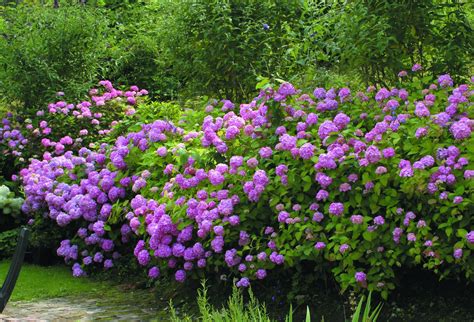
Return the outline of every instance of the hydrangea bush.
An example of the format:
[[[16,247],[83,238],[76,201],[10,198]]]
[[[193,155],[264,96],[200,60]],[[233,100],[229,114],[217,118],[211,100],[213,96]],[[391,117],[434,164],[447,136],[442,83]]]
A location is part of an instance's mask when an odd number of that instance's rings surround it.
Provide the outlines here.
[[[123,252],[125,244],[132,245],[137,260],[152,279],[168,272],[181,282],[202,272],[225,272],[235,277],[237,286],[246,287],[254,280],[262,280],[277,267],[292,268],[304,263],[331,273],[344,290],[348,288],[376,290],[386,296],[394,287],[395,269],[418,266],[445,276],[465,275],[470,280],[474,275],[474,203],[473,83],[455,86],[449,75],[444,75],[423,90],[415,73],[411,81],[405,80],[405,71],[400,88],[391,89],[370,87],[364,92],[353,93],[349,88],[331,89],[316,88],[313,93],[303,93],[287,82],[275,88],[267,86],[250,102],[239,106],[227,100],[210,102],[203,111],[187,111],[177,124],[162,120],[156,120],[97,149],[81,148],[77,154],[71,152],[34,161],[21,172],[26,198],[22,209],[31,216],[45,216],[76,233],[62,242],[57,253],[73,266],[73,275],[80,276],[98,266],[110,268]]]
[[[85,146],[93,148],[98,142],[109,134],[113,126],[117,125],[123,114],[130,115],[135,112],[134,107],[141,96],[149,94],[146,90],[141,90],[134,85],[127,91],[118,90],[113,87],[110,81],[100,81],[100,89],[94,88],[89,91],[89,98],[77,104],[68,103],[63,99],[64,93],[58,91],[57,96],[61,99],[54,103],[49,104],[46,109],[37,111],[35,117],[7,113],[0,128],[0,145],[3,155],[2,160],[4,164],[3,168],[16,169],[26,166],[31,158],[40,158],[49,159],[54,156],[61,155],[68,151],[76,151]],[[11,167],[13,162],[16,167]]]

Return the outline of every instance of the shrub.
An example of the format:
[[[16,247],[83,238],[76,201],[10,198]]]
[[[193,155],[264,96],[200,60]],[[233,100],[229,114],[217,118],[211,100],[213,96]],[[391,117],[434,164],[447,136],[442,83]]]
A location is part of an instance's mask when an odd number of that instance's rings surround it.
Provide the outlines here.
[[[237,287],[248,287],[251,280],[263,279],[276,267],[293,268],[310,264],[322,272],[331,272],[344,291],[348,288],[374,290],[386,297],[393,288],[396,269],[417,266],[436,272],[442,277],[463,275],[472,280],[474,271],[472,251],[474,247],[473,214],[474,172],[469,160],[474,152],[473,136],[472,83],[455,86],[449,74],[440,76],[436,82],[423,89],[424,79],[413,71],[399,87],[390,89],[370,87],[364,92],[352,93],[349,88],[331,89],[316,88],[312,94],[303,94],[288,83],[282,83],[277,90],[267,86],[249,103],[238,106],[227,100],[213,101],[202,111],[188,111],[178,124],[161,120],[142,125],[139,130],[117,138],[114,144],[97,151],[82,149],[77,156],[69,154],[41,161],[35,160],[21,172],[26,198],[23,210],[33,216],[47,216],[59,225],[77,233],[61,243],[57,253],[73,266],[73,274],[80,277],[97,265],[110,268],[124,244],[132,243],[138,261],[153,279],[169,271],[179,283],[202,272],[222,271],[235,277]]]
[[[316,67],[319,62],[325,63],[330,60],[323,39],[329,42],[331,37],[321,36],[316,46],[312,40],[306,41],[311,36],[321,32],[312,22],[319,17],[325,7],[309,2],[282,2],[277,4],[273,1],[261,1],[244,3],[229,1],[188,2],[178,1],[164,4],[161,10],[163,18],[158,25],[158,36],[161,49],[160,70],[164,77],[157,77],[157,86],[165,88],[170,85],[169,81],[175,80],[176,92],[196,95],[216,95],[231,99],[247,98],[253,91],[257,76],[288,79],[304,75],[307,69]]]
[[[120,130],[120,124],[127,114],[134,114],[136,103],[142,101],[147,93],[146,89],[141,91],[137,86],[131,86],[128,91],[115,89],[109,81],[101,81],[98,88],[90,89],[88,98],[76,104],[67,103],[61,93],[58,101],[49,104],[47,109],[38,111],[35,117],[26,119],[9,112],[3,120],[3,124],[0,128],[0,146],[3,153],[0,159],[0,165],[2,169],[2,175],[9,179],[17,180],[18,172],[33,159],[50,159],[58,155],[71,155],[78,152],[84,147],[95,147],[100,148],[102,140],[106,140],[107,135],[117,126],[116,132]],[[32,229],[30,244],[35,250],[35,255],[42,258],[37,252],[48,252],[55,248],[58,242],[68,236],[72,232],[61,229],[41,216],[27,221]],[[21,223],[26,223],[23,217],[14,219],[10,217],[4,220],[0,216],[0,225],[9,229]],[[16,201],[18,213],[22,202],[22,200]],[[39,258],[35,260],[44,262],[51,259]],[[0,195],[0,208],[3,200]],[[6,200],[6,205],[13,200]]]
[[[18,235],[18,229],[11,229],[13,230],[9,230],[1,232],[0,233],[0,259],[8,258],[12,256],[14,253],[17,245]]]
[[[83,6],[62,6],[58,9],[34,5],[21,5],[16,7],[8,7],[3,10],[0,22],[0,32],[2,36],[0,40],[0,93],[12,101],[17,100],[23,104],[22,112],[30,116],[34,115],[37,109],[54,98],[56,91],[60,89],[73,99],[79,99],[100,77],[101,61],[106,44],[106,35],[105,31],[106,21],[103,14],[97,9],[93,10]]]
[[[61,155],[68,152],[80,150],[83,146],[94,146],[112,130],[113,126],[119,124],[125,114],[131,114],[135,112],[134,105],[143,98],[141,97],[149,93],[145,90],[140,90],[137,86],[133,86],[127,91],[115,89],[109,81],[100,81],[100,89],[94,88],[89,91],[89,97],[77,104],[67,103],[64,99],[62,92],[58,93],[60,100],[49,104],[47,109],[38,110],[33,118],[25,118],[21,115],[8,112],[2,122],[4,124],[0,128],[0,145],[3,155],[0,159],[4,177],[5,175],[9,180],[11,175],[16,175],[20,168],[28,164],[31,158],[50,158],[55,155]]]
[[[474,39],[468,35],[473,33],[472,24],[468,19],[469,5],[465,2],[454,2],[426,0],[399,2],[377,1],[356,1],[346,4],[336,5],[330,14],[335,21],[331,25],[331,29],[334,33],[337,49],[332,58],[340,57],[342,70],[357,71],[366,83],[375,82],[384,86],[396,81],[396,73],[406,65],[421,62],[426,72],[434,76],[450,71],[455,79],[462,79],[473,67],[471,58],[474,53]]]
[[[279,3],[267,0],[255,2],[217,1],[198,2],[153,0],[91,1],[79,6],[75,0],[54,9],[51,3],[44,6],[37,1],[2,10],[0,30],[4,36],[0,41],[0,82],[3,94],[24,104],[30,112],[52,99],[57,89],[62,89],[72,98],[77,98],[98,79],[106,78],[121,84],[152,88],[151,97],[169,100],[181,97],[210,94],[231,99],[249,98],[254,89],[255,79],[260,76],[275,79],[285,79],[301,85],[321,82],[321,77],[341,74],[386,86],[397,81],[396,73],[403,66],[420,61],[426,72],[433,76],[450,70],[457,81],[473,68],[471,60],[474,50],[472,38],[472,5],[460,2],[449,3],[426,0],[393,3],[385,1],[320,2],[314,1],[286,1]]]
[[[159,25],[162,19],[166,19],[162,7],[159,3],[143,3],[139,5],[133,4],[129,4],[124,8],[107,11],[110,23],[108,41],[110,45],[107,51],[107,67],[107,78],[116,83],[130,86],[135,84],[141,88],[151,89],[150,96],[154,98],[158,97],[162,98],[172,98],[176,96],[174,84],[170,83],[169,76],[161,69],[161,49],[162,45],[159,40],[159,34],[160,30]],[[160,82],[159,88],[155,85]],[[117,2],[124,4],[125,2],[119,1]]]
[[[0,232],[8,230],[14,227],[23,217],[20,210],[22,205],[25,200],[20,197],[15,197],[14,193],[10,191],[9,187],[5,185],[1,185],[0,188]]]

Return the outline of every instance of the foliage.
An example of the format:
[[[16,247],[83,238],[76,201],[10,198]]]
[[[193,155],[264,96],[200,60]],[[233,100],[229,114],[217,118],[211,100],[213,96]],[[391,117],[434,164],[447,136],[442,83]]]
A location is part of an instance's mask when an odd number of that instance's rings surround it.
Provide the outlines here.
[[[419,61],[424,69],[432,75],[438,75],[450,71],[452,75],[459,79],[466,75],[473,68],[472,61],[474,54],[474,39],[469,36],[473,33],[472,25],[467,16],[469,9],[468,4],[463,1],[414,0],[406,1],[369,1],[361,0],[342,5],[331,13],[337,19],[332,25],[343,69],[356,70],[367,83],[374,82],[384,85],[395,80],[395,74],[405,66]]]
[[[101,71],[101,61],[106,45],[106,21],[103,14],[96,10],[78,6],[63,6],[59,9],[32,5],[22,5],[15,7],[8,7],[1,11],[0,26],[0,32],[2,36],[0,40],[0,93],[11,101],[18,101],[25,106],[20,111],[30,116],[55,96],[56,91],[61,90],[74,99],[78,99],[99,79]]]
[[[16,248],[18,237],[18,229],[11,229],[13,230],[9,230],[0,232],[0,259],[7,258],[11,257],[14,253]]]
[[[0,209],[2,213],[3,216],[8,215],[16,215],[20,213],[21,205],[22,205],[24,201],[23,199],[19,197],[15,197],[13,192],[11,192],[9,188],[5,185],[1,185],[0,188]]]
[[[159,24],[162,19],[166,19],[163,13],[161,6],[155,4],[147,3],[138,5],[134,4],[128,4],[125,8],[107,11],[109,19],[110,29],[108,41],[110,45],[107,51],[107,78],[114,82],[130,86],[135,84],[141,88],[147,88],[152,89],[150,96],[154,98],[158,97],[162,98],[171,98],[176,96],[172,85],[168,84],[169,80],[161,68],[161,45],[159,41]],[[118,4],[125,4],[125,1],[117,1]],[[159,83],[159,88],[155,85]]]
[[[207,293],[207,289],[205,284],[203,284],[203,288],[199,291],[197,300],[200,317],[195,317],[186,315],[182,318],[178,316],[172,302],[170,302],[171,321],[177,322],[184,321],[192,321],[197,318],[201,321],[220,321],[225,322],[240,321],[244,322],[249,321],[266,321],[270,322],[271,320],[268,316],[265,306],[259,303],[251,291],[249,291],[249,302],[245,304],[242,292],[238,288],[234,287],[231,295],[228,300],[227,307],[221,309],[217,309],[210,305]]]
[[[359,303],[354,313],[352,318],[352,322],[363,321],[377,321],[378,317],[379,316],[382,309],[382,303],[380,303],[373,309],[372,310],[371,303],[371,297],[372,293],[369,293],[369,294],[366,301],[364,295],[359,301]]]
[[[450,71],[456,80],[460,80],[473,68],[474,44],[472,38],[472,5],[461,1],[449,2],[436,0],[384,1],[286,1],[279,3],[268,0],[255,2],[221,1],[194,2],[178,0],[171,1],[159,0],[89,0],[86,5],[77,5],[77,0],[63,1],[57,10],[48,2],[33,1],[3,10],[0,26],[4,36],[0,41],[0,83],[9,100],[19,100],[29,111],[51,100],[55,91],[62,89],[72,98],[77,98],[98,79],[106,78],[118,83],[152,89],[150,97],[168,100],[205,95],[211,95],[233,99],[250,98],[257,77],[287,80],[303,87],[310,86],[339,85],[340,75],[356,84],[358,79],[387,86],[397,81],[396,73],[404,66],[420,62],[425,72],[433,76]]]
[[[161,120],[134,127],[131,133],[117,138],[113,144],[96,151],[84,149],[76,157],[71,154],[33,162],[21,173],[26,196],[23,210],[36,218],[44,213],[59,226],[73,233],[61,243],[57,253],[73,264],[73,274],[79,277],[96,265],[109,267],[130,242],[139,263],[153,279],[167,272],[174,273],[177,281],[182,282],[187,278],[217,271],[238,278],[236,286],[247,287],[252,279],[260,280],[277,267],[297,268],[304,263],[322,272],[330,272],[343,289],[379,291],[385,298],[394,287],[396,268],[423,267],[443,277],[465,275],[469,280],[474,277],[472,251],[474,240],[472,226],[473,170],[468,160],[472,152],[472,84],[455,87],[449,75],[441,75],[436,83],[422,90],[429,80],[413,71],[401,85],[407,89],[368,88],[366,92],[353,93],[347,88],[325,90],[319,87],[310,95],[300,93],[288,82],[273,90],[267,83],[256,98],[238,109],[228,100],[210,102],[204,110],[188,110],[177,124]]]
[[[68,236],[71,232],[62,230],[48,220],[44,220],[46,219],[38,216],[37,218],[28,220],[28,226],[31,231],[31,235],[29,239],[29,244],[30,248],[39,251],[40,249],[47,250],[54,250],[57,244],[62,240]]]
[[[24,201],[23,199],[14,195],[7,186],[1,184],[0,189],[0,258],[8,257],[12,255],[15,249],[18,233],[18,229],[11,229],[17,226],[23,216],[20,212],[21,207]]]
[[[220,321],[225,322],[239,321],[244,322],[249,321],[273,321],[268,313],[264,304],[260,304],[254,295],[251,289],[249,289],[249,300],[245,301],[242,291],[234,286],[231,295],[228,300],[227,306],[220,309],[217,309],[209,303],[209,298],[207,294],[207,289],[204,282],[202,288],[199,292],[197,301],[199,310],[199,316],[197,317],[186,314],[182,317],[178,315],[171,300],[170,303],[171,321],[177,322],[192,321],[198,319],[199,321],[208,322]],[[382,306],[381,302],[374,310],[371,306],[371,293],[370,292],[366,300],[364,295],[360,299],[351,319],[352,322],[377,322]],[[293,322],[293,311],[291,305],[289,312],[285,319],[288,322]],[[308,306],[306,312],[305,321],[311,322],[311,313]]]
[[[319,31],[308,28],[308,23],[317,17],[322,9],[312,2],[283,2],[277,4],[273,1],[245,2],[223,1],[193,2],[177,1],[171,4],[166,2],[165,17],[160,24],[159,41],[163,51],[161,61],[163,71],[169,71],[177,80],[177,90],[200,95],[209,94],[223,96],[229,99],[247,97],[252,91],[257,76],[276,77],[287,79],[293,78],[297,79],[309,68],[314,68],[318,60],[326,61],[330,58],[322,52],[321,43],[316,46],[304,40]]]

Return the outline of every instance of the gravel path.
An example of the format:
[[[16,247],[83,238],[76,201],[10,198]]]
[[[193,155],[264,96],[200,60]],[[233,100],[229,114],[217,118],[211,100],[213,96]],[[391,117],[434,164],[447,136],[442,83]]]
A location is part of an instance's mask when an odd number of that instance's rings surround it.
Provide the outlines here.
[[[139,299],[135,298],[126,303],[110,303],[111,301],[98,298],[56,298],[30,302],[10,302],[3,313],[4,314],[0,314],[0,321],[84,321],[97,320],[148,321],[154,319],[161,320],[157,311],[148,305],[141,307]]]

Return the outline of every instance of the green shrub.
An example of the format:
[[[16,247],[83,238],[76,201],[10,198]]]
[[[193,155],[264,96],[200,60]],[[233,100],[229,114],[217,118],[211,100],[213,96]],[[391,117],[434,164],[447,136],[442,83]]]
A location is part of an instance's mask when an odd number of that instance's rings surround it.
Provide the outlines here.
[[[21,213],[21,207],[24,201],[24,199],[20,197],[15,197],[14,192],[11,192],[9,187],[5,185],[1,185],[0,188],[0,233],[7,231],[17,226],[21,222],[23,217]]]
[[[257,75],[289,79],[304,73],[308,65],[313,66],[318,59],[329,60],[321,52],[320,48],[303,41],[312,30],[305,25],[320,13],[318,8],[308,2],[298,2],[292,1],[276,3],[272,1],[245,2],[212,0],[207,2],[197,2],[175,1],[164,8],[165,15],[159,27],[160,43],[162,47],[161,72],[172,74],[177,80],[176,87],[178,91],[196,94],[212,94],[231,99],[246,97],[253,91]]]
[[[15,197],[14,193],[10,191],[9,187],[5,185],[1,185],[0,188],[0,259],[11,256],[15,250],[18,233],[18,229],[16,228],[21,221],[20,209],[24,201],[21,197]]]
[[[457,79],[463,79],[473,67],[474,43],[472,24],[468,18],[469,7],[467,3],[460,1],[451,2],[447,1],[426,0],[392,1],[379,0],[371,1],[360,0],[336,6],[331,15],[334,22],[331,26],[339,52],[334,58],[340,58],[342,70],[357,71],[366,83],[376,83],[384,86],[395,81],[397,73],[404,67],[418,62],[433,76],[449,72]]]
[[[450,71],[458,81],[473,67],[474,42],[471,36],[473,19],[472,4],[430,0],[397,2],[380,0],[343,2],[285,1],[277,3],[269,0],[248,2],[231,1],[133,0],[89,0],[86,6],[78,6],[76,0],[62,1],[59,9],[53,9],[50,1],[43,7],[37,1],[4,10],[0,28],[4,36],[0,41],[0,81],[4,94],[29,106],[38,106],[48,101],[56,91],[63,90],[70,96],[79,96],[92,82],[104,77],[115,82],[150,89],[151,97],[169,100],[185,96],[213,95],[230,99],[249,98],[257,77],[288,80],[305,88],[307,84],[335,86],[333,75],[348,75],[348,79],[388,85],[397,81],[396,73],[403,67],[418,62],[433,76]]]
[[[62,6],[58,9],[33,5],[21,5],[16,7],[4,9],[1,13],[3,17],[0,21],[0,77],[0,93],[11,101],[19,100],[24,106],[24,110],[31,114],[39,107],[53,99],[57,91],[63,91],[70,97],[79,98],[99,79],[102,66],[101,61],[106,44],[106,35],[105,30],[106,20],[100,10],[79,6]]]
[[[130,86],[134,85],[150,90],[150,97],[169,98],[176,97],[174,86],[164,77],[165,72],[160,70],[161,46],[159,39],[159,21],[166,18],[163,13],[163,9],[159,4],[149,3],[144,3],[140,5],[134,5],[130,4],[119,9],[113,10],[108,10],[109,24],[111,31],[109,38],[110,47],[108,48],[107,57],[108,62],[107,71],[107,78],[114,82]],[[156,83],[161,83],[161,86],[157,87]]]
[[[6,231],[0,232],[0,259],[8,258],[12,256],[14,254],[17,243],[19,229],[13,229],[12,230],[8,230]]]

